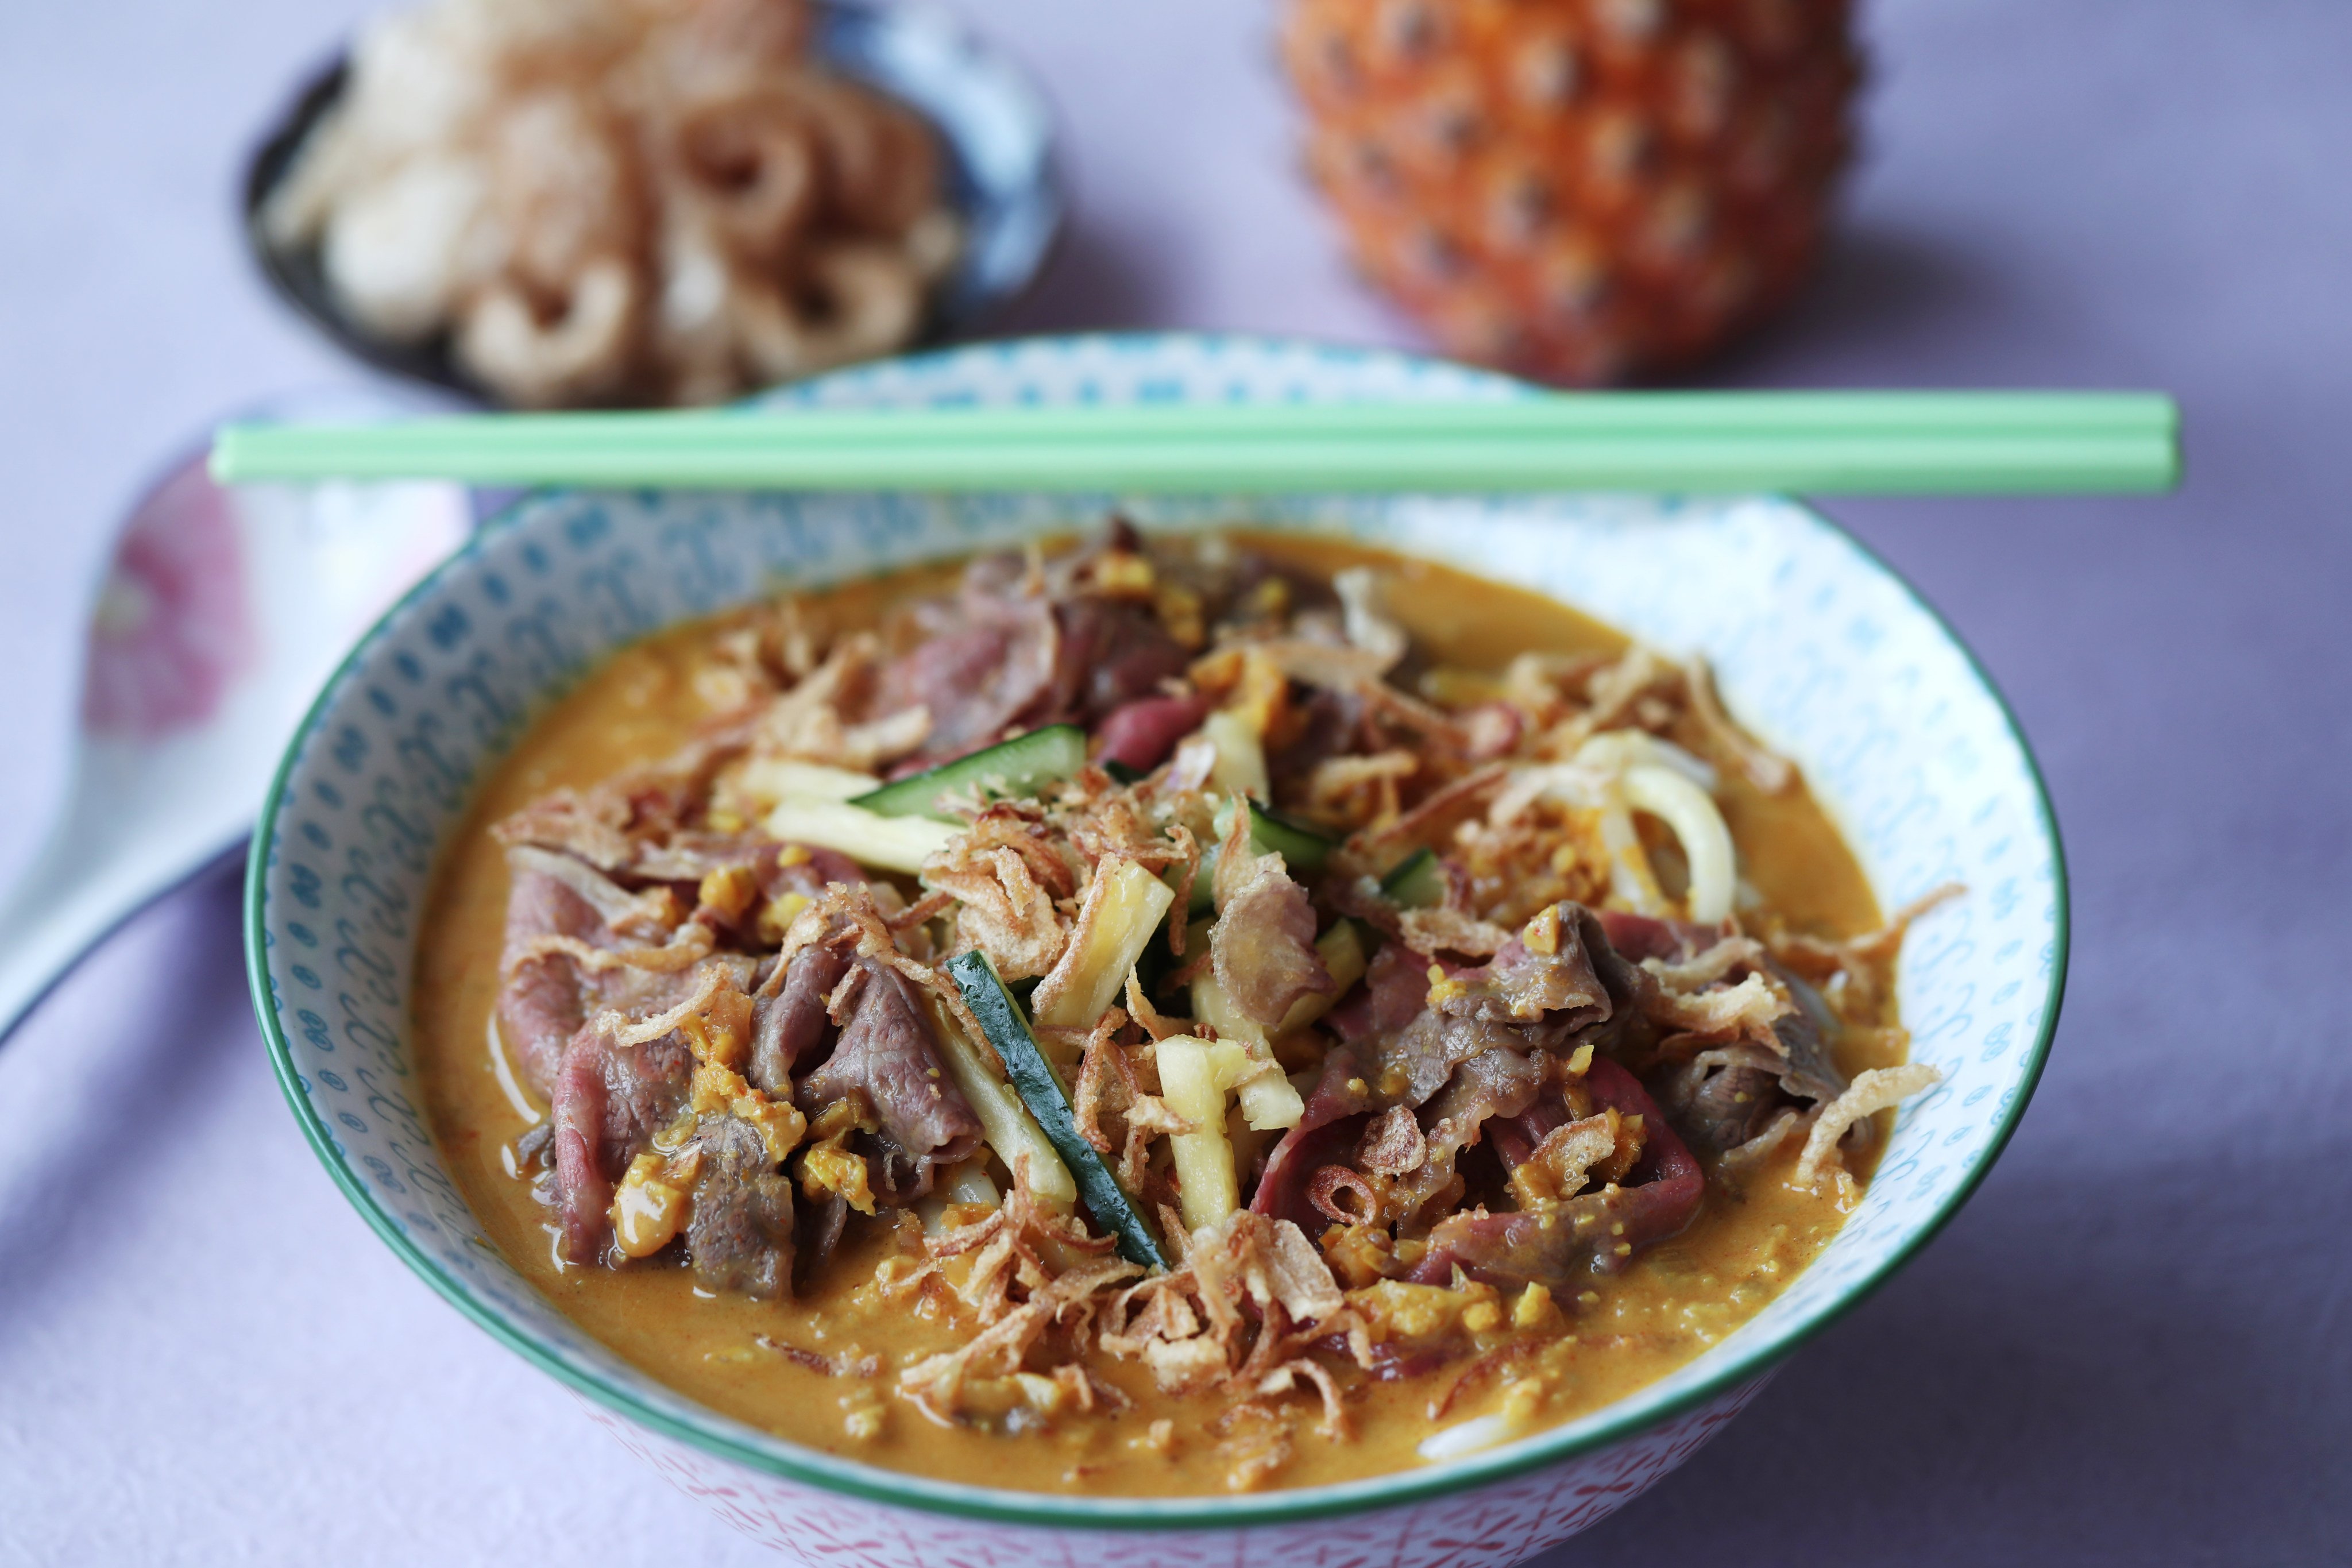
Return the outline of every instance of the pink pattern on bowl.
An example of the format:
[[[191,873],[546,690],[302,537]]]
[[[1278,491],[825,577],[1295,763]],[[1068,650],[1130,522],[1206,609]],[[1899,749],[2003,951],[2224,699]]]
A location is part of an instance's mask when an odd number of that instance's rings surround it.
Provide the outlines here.
[[[88,729],[150,740],[211,717],[232,682],[253,665],[258,649],[247,595],[242,546],[229,496],[211,481],[199,457],[177,468],[142,500],[119,544],[92,620],[82,718]]]
[[[1747,1405],[1771,1378],[1769,1371],[1633,1436],[1502,1483],[1445,1494],[1403,1507],[1233,1530],[1092,1530],[980,1521],[873,1502],[738,1466],[702,1449],[672,1441],[584,1397],[580,1402],[588,1415],[681,1491],[702,1501],[748,1537],[803,1562],[856,1568],[1482,1568],[1518,1563],[1612,1514],[1676,1468]]]

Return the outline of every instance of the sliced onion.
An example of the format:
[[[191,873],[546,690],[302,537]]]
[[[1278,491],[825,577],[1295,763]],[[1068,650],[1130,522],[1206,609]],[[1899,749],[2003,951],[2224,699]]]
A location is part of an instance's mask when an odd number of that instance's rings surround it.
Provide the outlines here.
[[[1585,741],[1575,754],[1576,765],[1617,774],[1643,764],[1664,766],[1687,778],[1701,788],[1712,793],[1719,784],[1719,774],[1710,763],[1674,742],[1638,730],[1606,731]]]
[[[1731,912],[1737,880],[1735,851],[1729,831],[1716,804],[1706,792],[1683,774],[1660,765],[1643,764],[1627,769],[1621,781],[1627,805],[1664,820],[1680,842],[1689,868],[1688,914],[1693,921],[1711,924],[1726,920]]]

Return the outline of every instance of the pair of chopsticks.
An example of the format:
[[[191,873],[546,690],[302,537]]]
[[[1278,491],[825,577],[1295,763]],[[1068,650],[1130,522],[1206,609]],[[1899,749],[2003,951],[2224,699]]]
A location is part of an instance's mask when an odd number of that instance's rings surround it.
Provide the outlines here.
[[[493,485],[818,490],[1211,492],[1475,492],[1539,489],[1913,494],[2140,492],[2168,489],[2179,479],[2178,410],[2169,398],[2152,394],[2013,392],[1643,393],[1543,395],[1500,402],[1040,406],[481,415],[368,426],[226,425],[217,433],[211,470],[219,481],[433,478]]]

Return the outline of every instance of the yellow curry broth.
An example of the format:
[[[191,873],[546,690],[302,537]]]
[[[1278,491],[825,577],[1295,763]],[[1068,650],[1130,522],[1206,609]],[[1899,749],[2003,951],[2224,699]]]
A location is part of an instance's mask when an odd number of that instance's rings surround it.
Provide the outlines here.
[[[691,678],[710,628],[693,626],[620,651],[544,715],[488,784],[437,871],[428,900],[415,985],[415,1032],[428,1107],[452,1172],[495,1246],[564,1313],[649,1374],[725,1414],[810,1447],[950,1479],[1028,1490],[1170,1495],[1225,1490],[1237,1461],[1266,1447],[1289,1447],[1273,1484],[1314,1485],[1409,1468],[1431,1429],[1496,1408],[1506,1378],[1539,1394],[1544,1425],[1584,1415],[1664,1375],[1748,1319],[1819,1253],[1843,1218],[1831,1201],[1785,1186],[1794,1140],[1730,1197],[1717,1182],[1685,1233],[1649,1250],[1568,1315],[1475,1289],[1467,1302],[1475,1353],[1417,1377],[1385,1384],[1339,1364],[1352,1435],[1336,1442],[1321,1433],[1321,1405],[1307,1389],[1235,1416],[1224,1396],[1162,1394],[1139,1365],[1095,1355],[1089,1364],[1133,1402],[1119,1414],[1055,1413],[1048,1428],[1014,1435],[936,1424],[891,1392],[898,1367],[963,1342],[971,1331],[928,1294],[886,1296],[873,1276],[893,1253],[919,1258],[920,1245],[887,1219],[855,1224],[840,1252],[804,1298],[786,1304],[698,1292],[689,1271],[659,1259],[616,1271],[559,1265],[530,1184],[512,1175],[511,1142],[527,1126],[496,1069],[489,1046],[509,873],[488,826],[553,787],[585,785],[677,750],[705,716]],[[1617,652],[1623,637],[1554,602],[1433,564],[1346,544],[1243,535],[1236,542],[1323,573],[1366,562],[1395,574],[1391,613],[1441,661],[1466,668],[1497,669],[1519,650]],[[1727,777],[1719,800],[1740,851],[1742,873],[1792,927],[1838,938],[1874,929],[1880,914],[1859,868],[1820,807],[1801,789],[1775,797]],[[871,622],[892,604],[940,586],[936,567],[832,591],[824,606],[836,626]],[[1899,1036],[1856,1029],[1838,1049],[1848,1073],[1890,1062]],[[832,1373],[806,1364],[814,1356],[838,1358]]]

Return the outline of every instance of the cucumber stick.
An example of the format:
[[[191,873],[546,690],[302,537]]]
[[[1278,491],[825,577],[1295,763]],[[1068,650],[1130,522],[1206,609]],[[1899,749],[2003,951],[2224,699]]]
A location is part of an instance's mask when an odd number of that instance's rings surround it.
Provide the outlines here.
[[[943,807],[944,800],[977,793],[1010,797],[1034,796],[1047,784],[1076,775],[1086,764],[1087,742],[1085,731],[1073,724],[1043,727],[853,798],[851,805],[885,817],[924,816],[959,825],[961,819]]]
[[[1016,1091],[1009,1085],[990,1051],[970,1039],[957,1019],[937,997],[925,994],[949,1072],[981,1121],[986,1142],[1010,1171],[1026,1163],[1029,1186],[1041,1205],[1065,1214],[1076,1205],[1079,1194],[1072,1174]],[[950,1184],[950,1196],[964,1202]]]
[[[1116,1237],[1121,1256],[1144,1268],[1167,1269],[1168,1258],[1157,1233],[1119,1184],[1103,1158],[1079,1133],[1066,1087],[1040,1048],[1020,1008],[984,954],[974,950],[951,960],[947,970],[1005,1067],[1010,1081],[1076,1181],[1079,1196],[1099,1227]]]
[[[1326,834],[1272,810],[1256,797],[1251,797],[1251,843],[1259,851],[1282,853],[1288,871],[1312,873],[1321,870],[1338,842]],[[1220,841],[1230,828],[1233,807],[1229,804],[1217,812],[1216,826]]]
[[[1287,870],[1313,874],[1323,868],[1338,841],[1317,830],[1276,813],[1253,797],[1251,844],[1259,853],[1276,852],[1283,854]],[[1205,851],[1189,893],[1188,910],[1195,915],[1213,908],[1214,874],[1220,846],[1213,843]],[[1230,826],[1233,808],[1230,805],[1221,807],[1215,816],[1215,832],[1220,842]]]
[[[1426,847],[1416,849],[1381,879],[1381,891],[1400,907],[1409,909],[1434,907],[1444,903],[1448,890],[1444,870],[1433,852]]]

